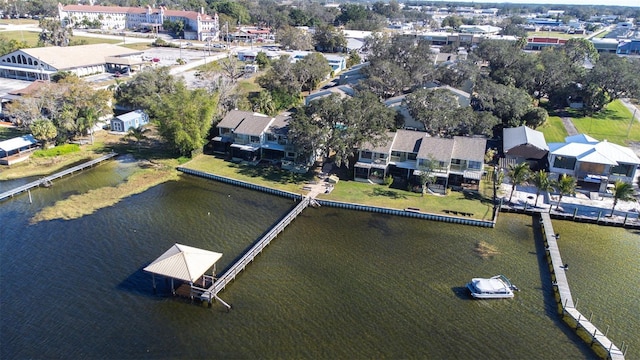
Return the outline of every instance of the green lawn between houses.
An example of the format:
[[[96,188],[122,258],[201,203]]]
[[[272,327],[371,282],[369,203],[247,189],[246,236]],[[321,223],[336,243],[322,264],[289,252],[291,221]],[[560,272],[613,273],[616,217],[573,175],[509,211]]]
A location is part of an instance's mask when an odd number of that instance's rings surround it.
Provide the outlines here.
[[[481,193],[452,191],[446,196],[424,195],[402,190],[392,189],[386,186],[358,182],[351,180],[341,179],[330,194],[319,194],[318,198],[323,199],[399,209],[416,208],[424,212],[444,214],[444,210],[472,213],[472,218],[491,220],[492,213],[491,192],[491,186],[484,181],[481,182]],[[269,168],[235,164],[210,155],[200,155],[182,166],[188,168],[274,188],[301,194],[306,194],[303,188],[308,182],[313,180],[312,175],[299,175],[273,168]]]
[[[579,110],[569,109],[565,109],[579,133],[586,134],[598,140],[606,140],[623,146],[627,146],[629,141],[640,142],[640,122],[632,119],[632,114],[619,99],[606,106],[604,110],[590,117],[582,114]],[[547,143],[558,142],[564,142],[564,139],[568,134],[559,116],[549,116],[547,122],[536,130],[541,131],[544,135],[545,139]]]
[[[564,126],[560,117],[556,116],[550,116],[547,120],[544,125],[536,129],[537,130],[542,132],[547,143],[558,142],[564,142],[565,137],[569,135],[568,134]]]
[[[605,109],[591,117],[583,117],[578,113],[571,114],[573,123],[577,130],[594,138],[601,141],[606,140],[621,145],[626,146],[629,141],[640,141],[640,123],[632,118],[632,114],[619,99],[607,105]]]

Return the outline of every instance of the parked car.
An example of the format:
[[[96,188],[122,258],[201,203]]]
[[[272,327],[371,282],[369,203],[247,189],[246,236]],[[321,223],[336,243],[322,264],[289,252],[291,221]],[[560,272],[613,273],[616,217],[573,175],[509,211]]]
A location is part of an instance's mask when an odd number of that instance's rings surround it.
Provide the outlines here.
[[[215,48],[226,49],[226,45],[224,44],[214,44],[211,46]]]

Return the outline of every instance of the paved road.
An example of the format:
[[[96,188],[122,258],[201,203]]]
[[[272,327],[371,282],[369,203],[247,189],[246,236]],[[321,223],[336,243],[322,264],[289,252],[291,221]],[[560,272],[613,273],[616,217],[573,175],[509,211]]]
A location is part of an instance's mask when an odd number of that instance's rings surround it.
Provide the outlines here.
[[[636,111],[639,109],[635,105],[630,102],[630,99],[621,99],[621,101],[626,108],[631,112],[637,121],[640,121],[640,111]]]
[[[577,135],[579,133],[572,122],[570,117],[566,117],[562,116],[561,119],[566,130],[569,136]]]

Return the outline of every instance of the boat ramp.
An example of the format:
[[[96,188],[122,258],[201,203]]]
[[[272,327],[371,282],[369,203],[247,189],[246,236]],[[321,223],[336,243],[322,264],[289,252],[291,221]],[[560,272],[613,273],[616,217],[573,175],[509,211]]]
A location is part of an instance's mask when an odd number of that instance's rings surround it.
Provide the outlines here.
[[[86,168],[91,167],[118,155],[117,153],[113,152],[108,154],[87,162],[48,176],[5,192],[0,193],[0,201],[2,201],[23,192],[28,191],[33,188],[41,186],[48,187],[52,185],[53,180],[55,180],[82,170]]]
[[[624,360],[624,351],[622,351],[608,338],[606,333],[604,333],[595,327],[587,317],[582,314],[576,309],[577,301],[575,303],[572,297],[566,274],[568,268],[568,264],[563,263],[557,242],[561,235],[554,232],[550,215],[544,212],[540,214],[540,222],[542,226],[543,238],[551,273],[553,284],[557,297],[559,297],[559,309],[562,315],[563,321],[573,327],[580,336],[590,342],[591,348],[595,345],[601,348],[596,353],[600,353],[605,352],[607,359],[618,360]]]

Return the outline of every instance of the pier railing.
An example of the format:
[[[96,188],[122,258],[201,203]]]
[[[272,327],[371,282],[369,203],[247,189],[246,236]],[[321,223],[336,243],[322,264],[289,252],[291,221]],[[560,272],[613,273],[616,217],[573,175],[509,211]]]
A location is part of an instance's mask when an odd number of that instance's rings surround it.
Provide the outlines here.
[[[586,317],[578,311],[572,297],[565,271],[567,270],[567,265],[562,262],[557,241],[560,235],[555,233],[551,221],[551,216],[544,212],[540,214],[540,219],[545,247],[550,264],[553,285],[559,298],[559,304],[564,321],[578,331],[582,330],[590,343],[590,346],[596,345],[600,348],[600,352],[606,352],[606,359],[624,360],[624,353],[608,339],[607,334],[602,332],[591,323],[591,319]]]
[[[98,158],[73,167],[42,178],[40,179],[13,189],[0,194],[0,201],[15,196],[15,195],[39,186],[44,185],[49,186],[52,182],[52,181],[73,173],[95,165],[118,155],[118,154],[113,152]]]
[[[299,215],[311,202],[311,198],[306,197],[275,225],[261,238],[234,264],[223,274],[201,295],[201,299],[210,301],[232,281],[259,253]]]

